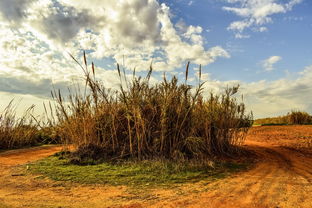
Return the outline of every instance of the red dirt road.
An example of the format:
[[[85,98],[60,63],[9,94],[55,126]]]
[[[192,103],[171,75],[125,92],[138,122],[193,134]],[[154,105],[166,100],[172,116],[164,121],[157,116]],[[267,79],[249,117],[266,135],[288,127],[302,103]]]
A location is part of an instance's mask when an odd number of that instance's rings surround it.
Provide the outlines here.
[[[238,207],[247,208],[251,207],[264,208],[312,208],[312,153],[311,149],[312,137],[312,126],[285,126],[283,127],[253,127],[249,133],[245,146],[256,153],[259,159],[248,171],[242,172],[222,180],[212,182],[204,181],[194,184],[186,184],[176,188],[136,191],[130,191],[125,187],[119,187],[92,185],[87,186],[69,183],[56,182],[35,176],[19,174],[24,172],[19,165],[42,158],[59,151],[59,147],[39,148],[0,153],[0,208],[5,207],[120,207],[130,207],[134,208],[145,207],[212,207],[225,207],[229,208]]]
[[[44,158],[53,154],[57,152],[61,151],[62,148],[59,146],[47,146],[43,147],[39,147],[26,149],[13,150],[4,152],[5,153],[0,154],[0,165],[9,166],[13,166],[20,165],[34,161]]]

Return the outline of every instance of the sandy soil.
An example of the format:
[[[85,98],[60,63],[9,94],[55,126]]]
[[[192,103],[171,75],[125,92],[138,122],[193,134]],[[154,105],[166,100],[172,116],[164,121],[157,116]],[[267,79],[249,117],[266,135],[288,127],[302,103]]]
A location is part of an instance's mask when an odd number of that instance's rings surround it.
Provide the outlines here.
[[[170,189],[142,190],[132,190],[125,187],[117,187],[98,185],[91,186],[60,182],[55,182],[38,176],[24,175],[24,170],[22,164],[42,158],[59,151],[61,147],[45,147],[22,150],[9,151],[0,154],[0,207],[82,207],[126,207],[130,208],[151,207],[212,207],[226,207],[231,208],[235,207],[282,208],[312,207],[312,126],[285,126],[281,127],[255,127],[251,129],[248,135],[245,147],[257,153],[259,159],[248,171],[242,172],[222,180],[212,181],[204,181],[194,184],[187,184]]]

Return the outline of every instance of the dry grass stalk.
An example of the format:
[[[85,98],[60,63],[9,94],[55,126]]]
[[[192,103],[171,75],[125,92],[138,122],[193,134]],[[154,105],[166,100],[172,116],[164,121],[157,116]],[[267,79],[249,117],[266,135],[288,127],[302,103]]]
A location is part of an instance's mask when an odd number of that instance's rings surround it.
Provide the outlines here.
[[[150,85],[149,80],[153,70],[152,65],[145,79],[133,77],[131,81],[125,80],[127,87],[123,88],[121,83],[120,90],[115,92],[109,91],[88,72],[86,59],[84,54],[85,69],[83,69],[90,93],[83,97],[79,92],[73,93],[68,97],[68,103],[65,103],[60,93],[54,93],[54,98],[58,103],[56,112],[59,122],[58,129],[60,134],[66,143],[70,143],[78,147],[84,147],[90,145],[95,145],[101,147],[107,159],[129,157],[142,159],[154,158],[184,159],[213,157],[219,155],[231,155],[238,151],[237,146],[242,142],[252,119],[251,115],[246,115],[244,103],[238,103],[233,96],[237,91],[238,87],[230,88],[222,95],[211,94],[209,98],[203,98],[202,93],[203,89],[201,83],[192,93],[192,87],[186,84],[180,84],[175,76],[170,81],[164,76],[163,81],[155,85]],[[189,61],[186,68],[185,82],[188,78]],[[117,70],[121,81],[121,76],[119,64],[117,64]],[[94,72],[94,65],[91,66]]]

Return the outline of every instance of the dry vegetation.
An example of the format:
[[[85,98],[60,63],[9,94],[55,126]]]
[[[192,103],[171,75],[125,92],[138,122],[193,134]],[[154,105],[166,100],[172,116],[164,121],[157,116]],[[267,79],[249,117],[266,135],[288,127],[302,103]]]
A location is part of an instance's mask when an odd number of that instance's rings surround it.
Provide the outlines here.
[[[33,145],[37,143],[38,135],[37,123],[35,121],[31,116],[30,113],[33,107],[29,108],[21,118],[17,118],[15,111],[16,105],[15,107],[12,100],[9,104],[0,115],[0,149],[14,148],[26,146]]]
[[[123,207],[194,207],[298,207],[311,207],[310,193],[312,189],[311,182],[312,178],[311,169],[312,126],[306,125],[270,126],[261,126],[250,128],[252,124],[252,114],[246,113],[244,104],[237,101],[235,97],[239,87],[229,88],[219,95],[211,93],[208,97],[203,97],[203,84],[193,87],[187,84],[189,65],[187,65],[185,81],[181,82],[175,77],[153,84],[149,81],[153,70],[151,66],[147,76],[143,78],[134,76],[132,80],[127,80],[125,73],[117,66],[120,82],[120,89],[116,91],[109,90],[95,78],[95,70],[93,62],[89,70],[85,55],[84,66],[80,65],[85,75],[86,86],[84,91],[71,91],[69,96],[64,98],[59,90],[52,93],[56,105],[54,109],[50,104],[46,113],[51,118],[46,122],[40,121],[31,115],[32,106],[20,119],[16,117],[12,101],[0,115],[0,149],[15,148],[43,143],[59,142],[76,148],[74,152],[58,152],[61,148],[57,146],[8,151],[0,154],[0,166],[2,170],[0,177],[0,206],[13,205],[17,207],[39,207],[46,206],[48,201],[52,207],[64,206],[73,207]],[[304,124],[311,123],[311,116],[305,112],[293,111],[282,117],[256,120],[256,124]],[[245,140],[244,148],[255,154],[233,159],[228,158],[242,152],[240,146]],[[124,188],[133,186],[140,189],[141,193],[130,193]],[[18,166],[28,162],[43,158],[56,152],[58,153],[35,163]],[[243,169],[247,171],[232,177],[223,177]],[[252,169],[247,169],[250,159],[257,162]],[[77,201],[77,197],[84,198],[85,205]],[[160,187],[171,187],[170,190],[156,190]],[[51,181],[42,177],[48,177],[56,181]],[[148,188],[158,188],[151,192]],[[184,190],[184,195],[179,194]]]
[[[255,120],[254,123],[256,125],[294,125],[311,124],[312,122],[312,117],[306,112],[299,111],[297,110],[293,110],[286,115],[284,116],[272,117],[260,119]]]
[[[195,88],[187,84],[189,65],[187,65],[185,83],[180,83],[175,76],[169,81],[165,76],[162,81],[154,85],[150,84],[149,80],[153,70],[151,65],[148,75],[144,78],[133,76],[132,80],[128,81],[125,74],[121,72],[118,64],[117,68],[121,83],[119,91],[110,91],[100,82],[95,79],[94,63],[89,71],[86,58],[84,55],[84,66],[80,65],[84,72],[88,93],[72,92],[68,99],[64,99],[59,91],[54,91],[53,96],[57,103],[56,114],[59,122],[57,126],[58,131],[65,143],[74,145],[83,154],[76,154],[74,160],[79,163],[86,157],[100,154],[102,159],[122,159],[126,158],[147,159],[161,158],[170,159],[200,159],[218,156],[232,155],[238,152],[237,145],[241,144],[248,129],[251,125],[252,118],[250,114],[246,114],[244,104],[238,102],[233,95],[238,92],[238,87],[229,88],[221,95],[210,94],[209,98],[202,98],[202,82]]]
[[[246,114],[244,104],[238,102],[234,96],[238,90],[238,86],[226,89],[224,93],[220,95],[210,94],[208,98],[203,98],[203,83],[199,82],[198,87],[193,87],[187,84],[189,67],[189,62],[186,68],[185,82],[181,82],[175,77],[169,80],[164,76],[163,80],[155,84],[150,84],[150,78],[153,70],[152,65],[146,77],[136,77],[134,71],[132,80],[127,80],[125,70],[122,74],[119,64],[117,68],[120,79],[120,89],[115,91],[109,90],[99,81],[95,77],[95,70],[93,62],[90,71],[84,53],[84,67],[73,57],[73,58],[81,67],[85,75],[86,84],[84,94],[80,90],[72,91],[67,98],[63,98],[60,91],[55,91],[51,93],[56,103],[55,111],[46,108],[46,116],[50,115],[48,122],[44,122],[31,115],[32,107],[20,118],[16,118],[15,109],[12,101],[0,116],[0,149],[6,149],[34,145],[40,143],[61,142],[65,145],[71,144],[78,149],[72,156],[71,160],[76,163],[82,163],[86,160],[109,160],[133,158],[138,159],[167,159],[172,160],[205,159],[220,156],[231,156],[239,152],[238,146],[244,139],[248,129],[252,123],[252,114]],[[201,70],[198,79],[201,79]]]
[[[0,114],[0,149],[12,149],[43,144],[60,143],[60,138],[56,134],[55,128],[52,125],[44,124],[33,116],[32,117],[32,113],[34,106],[29,107],[22,116],[18,117],[16,114],[16,109],[19,105],[15,104],[13,99],[4,110]]]
[[[209,159],[220,156],[231,156],[241,151],[238,147],[244,140],[247,131],[252,124],[252,115],[245,112],[245,107],[243,103],[239,103],[235,97],[239,87],[227,88],[223,94],[217,95],[212,93],[207,97],[203,97],[203,83],[201,83],[201,69],[198,77],[199,83],[197,87],[188,85],[189,62],[186,66],[185,81],[181,82],[175,77],[169,80],[164,76],[162,81],[152,85],[149,80],[153,71],[152,65],[146,77],[136,77],[134,71],[132,79],[128,80],[124,71],[117,64],[117,69],[120,79],[120,89],[115,91],[106,88],[95,76],[95,68],[93,62],[89,69],[85,53],[83,66],[73,57],[84,72],[86,84],[83,94],[80,90],[71,91],[69,96],[64,98],[59,90],[52,93],[56,104],[55,113],[52,107],[46,111],[46,115],[51,115],[49,122],[44,123],[31,115],[33,107],[29,108],[21,118],[17,118],[15,114],[15,107],[12,101],[0,115],[0,149],[15,148],[34,145],[40,143],[52,143],[61,142],[65,145],[71,144],[78,149],[70,158],[72,162],[80,164],[90,160],[111,160],[132,158],[137,159],[166,159],[182,161],[192,159]],[[307,124],[312,122],[312,118],[307,112],[293,111],[284,116],[256,120],[255,124],[259,125],[282,124]]]

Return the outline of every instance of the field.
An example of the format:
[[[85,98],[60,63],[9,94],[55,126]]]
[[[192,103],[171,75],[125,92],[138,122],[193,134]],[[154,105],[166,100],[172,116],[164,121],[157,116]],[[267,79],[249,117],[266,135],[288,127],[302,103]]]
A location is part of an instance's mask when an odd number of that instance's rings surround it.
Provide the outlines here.
[[[312,83],[311,40],[312,30],[307,30],[312,21],[312,1],[296,0],[211,0],[205,1],[183,0],[174,1],[152,0],[0,0],[0,111],[0,208],[143,208],[147,207],[158,208],[206,208],[250,208],[312,208],[312,104],[311,95]]]
[[[248,169],[233,173],[221,178],[203,178],[196,182],[185,182],[172,185],[162,186],[133,187],[124,185],[96,184],[83,184],[72,182],[55,181],[41,175],[31,173],[32,166],[26,164],[46,157],[59,151],[61,147],[51,146],[36,147],[32,149],[12,150],[0,153],[0,166],[1,170],[0,181],[0,207],[130,207],[134,208],[147,207],[258,207],[279,207],[284,208],[301,207],[312,208],[312,153],[311,149],[312,139],[312,126],[305,125],[303,126],[268,126],[252,127],[249,131],[243,147],[255,153],[253,164],[249,165]]]

